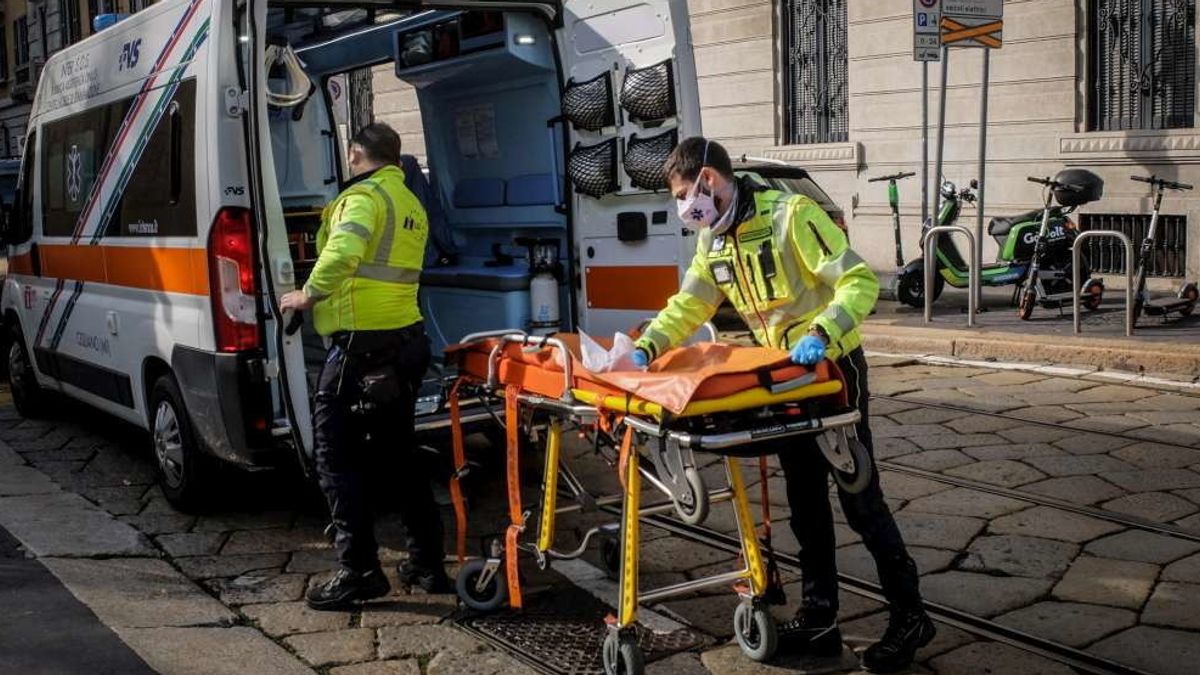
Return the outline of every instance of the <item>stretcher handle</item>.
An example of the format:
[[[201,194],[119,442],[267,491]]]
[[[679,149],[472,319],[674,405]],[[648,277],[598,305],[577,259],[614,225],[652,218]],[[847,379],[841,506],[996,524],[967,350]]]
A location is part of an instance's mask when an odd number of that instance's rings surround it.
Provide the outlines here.
[[[499,387],[499,372],[498,363],[503,346],[510,343],[516,343],[521,345],[542,348],[549,346],[558,350],[562,361],[564,376],[564,387],[561,401],[570,402],[574,400],[572,393],[573,383],[573,366],[571,353],[566,345],[562,340],[547,336],[531,336],[524,333],[511,333],[498,336],[500,341],[493,349],[489,357],[488,376],[488,386],[494,389]]]
[[[699,334],[702,330],[708,333],[710,342],[718,342],[719,335],[718,330],[713,322],[709,321],[702,324],[693,335],[689,337],[689,340]],[[648,318],[640,322],[636,330],[639,334],[644,333],[645,329],[649,326],[653,319]]]
[[[767,388],[771,394],[776,395],[786,393],[808,385],[814,382],[817,378],[817,373],[814,371],[786,381],[768,385]]]
[[[525,335],[525,332],[519,329],[503,329],[490,331],[472,333],[467,335],[460,339],[459,344],[470,344],[511,335]]]

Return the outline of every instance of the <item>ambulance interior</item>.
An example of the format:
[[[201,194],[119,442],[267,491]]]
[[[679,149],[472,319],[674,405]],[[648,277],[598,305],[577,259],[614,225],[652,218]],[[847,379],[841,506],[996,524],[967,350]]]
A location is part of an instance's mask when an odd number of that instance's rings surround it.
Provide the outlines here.
[[[435,353],[473,331],[531,327],[529,241],[541,242],[538,271],[553,267],[559,317],[569,317],[568,224],[564,181],[563,124],[552,121],[560,115],[560,86],[550,33],[542,18],[524,13],[429,11],[407,16],[377,17],[361,9],[334,13],[291,8],[270,10],[268,25],[268,87],[270,94],[269,116],[276,176],[299,284],[303,284],[316,258],[315,241],[322,207],[338,193],[344,170],[345,125],[338,125],[328,80],[357,68],[391,62],[393,76],[415,87],[425,138],[425,160],[433,198],[440,200],[458,257],[450,264],[427,263],[421,281],[421,308]],[[305,329],[306,360],[311,372],[319,368],[324,351],[309,322]],[[304,75],[312,89],[296,84]]]

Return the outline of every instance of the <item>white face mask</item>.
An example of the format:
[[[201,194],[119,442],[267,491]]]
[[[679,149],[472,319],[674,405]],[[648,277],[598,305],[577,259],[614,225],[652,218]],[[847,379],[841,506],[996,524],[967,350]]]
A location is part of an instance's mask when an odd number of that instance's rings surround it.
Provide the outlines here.
[[[711,190],[701,190],[699,176],[685,198],[677,201],[678,215],[683,222],[698,227],[709,227],[717,220],[718,212]]]

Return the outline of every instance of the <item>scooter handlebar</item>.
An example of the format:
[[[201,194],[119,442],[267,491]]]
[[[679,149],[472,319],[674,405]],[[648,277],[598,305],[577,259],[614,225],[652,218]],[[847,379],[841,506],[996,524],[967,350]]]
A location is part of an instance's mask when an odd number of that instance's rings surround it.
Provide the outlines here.
[[[1139,182],[1147,183],[1153,186],[1162,186],[1163,188],[1177,190],[1193,190],[1194,186],[1187,184],[1162,179],[1155,176],[1145,177],[1133,175],[1135,176],[1130,176],[1131,180]]]
[[[901,172],[896,174],[886,175],[868,179],[868,182],[875,182],[895,180],[899,180],[914,176],[916,175],[915,172]]]

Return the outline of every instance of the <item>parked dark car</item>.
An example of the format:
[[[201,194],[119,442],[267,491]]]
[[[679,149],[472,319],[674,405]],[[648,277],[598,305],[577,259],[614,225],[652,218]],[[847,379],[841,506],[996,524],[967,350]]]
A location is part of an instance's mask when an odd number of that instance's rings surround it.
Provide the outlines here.
[[[816,182],[805,169],[779,161],[743,156],[733,164],[736,175],[748,177],[755,182],[770,188],[789,193],[801,194],[807,196],[820,205],[842,229],[846,229],[844,212]]]

